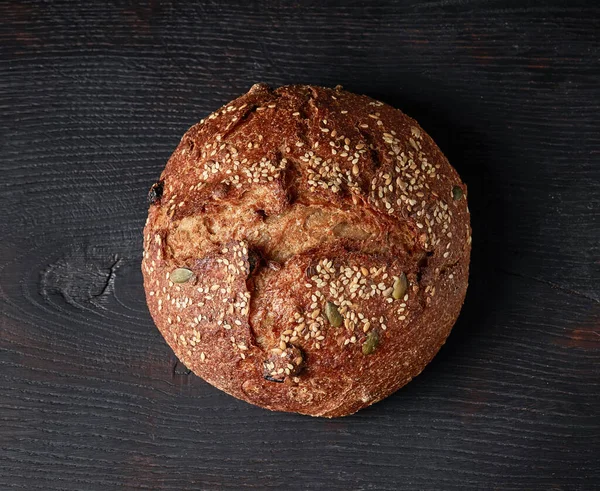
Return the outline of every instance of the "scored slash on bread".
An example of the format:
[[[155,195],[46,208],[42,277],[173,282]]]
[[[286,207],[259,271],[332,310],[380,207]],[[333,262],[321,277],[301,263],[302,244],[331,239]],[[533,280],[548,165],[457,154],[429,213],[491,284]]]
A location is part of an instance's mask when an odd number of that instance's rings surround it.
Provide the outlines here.
[[[398,110],[373,99],[341,90],[310,86],[286,86],[273,90],[259,83],[249,91],[188,130],[149,195],[150,209],[144,232],[143,274],[149,309],[161,333],[183,363],[214,386],[234,396],[269,409],[330,417],[347,415],[384,398],[419,374],[445,341],[459,313],[467,288],[471,236],[465,186],[436,145],[417,123]]]

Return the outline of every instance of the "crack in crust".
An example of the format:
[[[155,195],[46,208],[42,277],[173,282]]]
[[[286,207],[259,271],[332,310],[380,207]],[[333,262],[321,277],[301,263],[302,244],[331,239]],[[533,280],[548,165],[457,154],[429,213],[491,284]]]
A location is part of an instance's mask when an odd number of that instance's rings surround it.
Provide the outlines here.
[[[367,131],[358,124],[354,125],[358,131],[365,142],[370,154],[371,160],[375,169],[382,167],[382,161],[380,158],[380,154],[375,145],[375,138]]]

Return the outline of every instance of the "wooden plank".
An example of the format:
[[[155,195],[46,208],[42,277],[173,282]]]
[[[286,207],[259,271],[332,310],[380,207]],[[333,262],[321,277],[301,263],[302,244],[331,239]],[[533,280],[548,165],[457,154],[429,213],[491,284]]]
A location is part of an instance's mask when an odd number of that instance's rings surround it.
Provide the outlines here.
[[[0,489],[88,490],[127,489],[193,490],[198,489],[593,489],[600,478],[599,368],[600,332],[600,166],[599,9],[594,2],[518,2],[497,1],[359,2],[189,2],[153,3],[25,1],[0,4],[0,116],[2,191],[0,265]],[[464,311],[446,346],[420,377],[392,397],[349,418],[329,421],[261,410],[220,393],[181,367],[154,327],[145,306],[139,268],[146,193],[186,128],[260,80],[275,85],[303,82],[344,86],[402,108],[429,131],[467,182],[475,236],[471,285]]]

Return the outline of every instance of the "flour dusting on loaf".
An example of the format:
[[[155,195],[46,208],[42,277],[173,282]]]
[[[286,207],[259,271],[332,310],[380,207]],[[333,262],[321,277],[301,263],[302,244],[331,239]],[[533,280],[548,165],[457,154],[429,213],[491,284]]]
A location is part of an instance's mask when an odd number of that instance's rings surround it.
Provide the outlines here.
[[[196,374],[228,394],[266,408],[327,417],[345,416],[390,395],[420,373],[444,343],[460,311],[466,293],[471,240],[466,187],[432,139],[411,118],[384,103],[342,90],[300,85],[273,89],[258,83],[247,92],[189,129],[149,193],[150,209],[144,232],[143,274],[148,306],[157,326],[180,360]]]

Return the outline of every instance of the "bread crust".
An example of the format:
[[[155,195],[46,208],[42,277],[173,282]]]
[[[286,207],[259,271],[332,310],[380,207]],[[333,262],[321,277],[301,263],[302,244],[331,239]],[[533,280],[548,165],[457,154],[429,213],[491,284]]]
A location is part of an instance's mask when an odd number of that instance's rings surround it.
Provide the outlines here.
[[[151,192],[151,203],[144,233],[143,275],[149,309],[158,328],[179,359],[196,374],[214,386],[238,398],[269,409],[329,417],[345,416],[384,398],[417,376],[442,346],[458,316],[467,288],[471,233],[465,186],[434,142],[416,122],[398,110],[373,99],[342,90],[300,85],[272,89],[259,83],[187,131]]]

